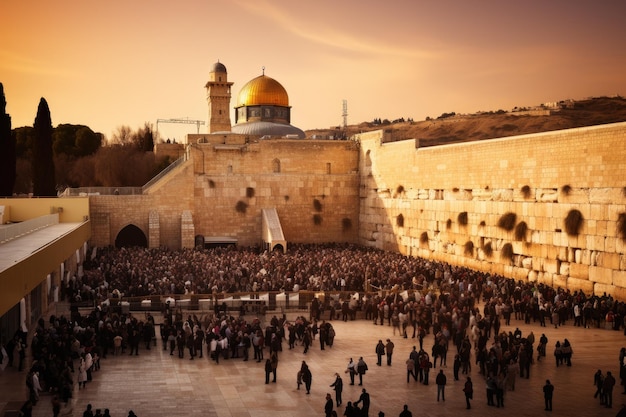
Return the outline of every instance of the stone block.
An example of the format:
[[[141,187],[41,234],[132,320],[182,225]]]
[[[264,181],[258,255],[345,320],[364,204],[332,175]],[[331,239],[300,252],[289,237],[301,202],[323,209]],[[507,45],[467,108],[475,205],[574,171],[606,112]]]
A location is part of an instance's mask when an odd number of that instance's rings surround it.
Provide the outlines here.
[[[589,277],[589,266],[584,264],[574,263],[570,263],[569,266],[569,273],[570,277],[573,277],[579,279],[583,279],[587,280]]]
[[[612,284],[618,287],[626,288],[626,271],[613,271],[612,274]]]
[[[599,251],[597,259],[597,266],[616,270],[620,268],[620,255],[616,253],[600,252]]]
[[[612,275],[613,271],[610,269],[597,266],[589,266],[589,280],[595,283],[605,284],[610,285],[612,284]]]
[[[558,274],[560,261],[557,260],[547,259],[543,261],[543,271],[552,274],[556,274],[557,272]]]
[[[552,285],[555,289],[562,288],[567,288],[568,280],[568,276],[566,275],[556,274],[552,276]]]
[[[570,263],[568,262],[562,262],[559,269],[559,275],[568,276],[570,275]]]

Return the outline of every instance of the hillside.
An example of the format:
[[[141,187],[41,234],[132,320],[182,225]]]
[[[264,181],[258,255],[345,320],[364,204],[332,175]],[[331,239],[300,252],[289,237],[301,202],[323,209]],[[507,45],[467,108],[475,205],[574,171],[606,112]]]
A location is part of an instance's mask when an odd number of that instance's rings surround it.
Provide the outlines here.
[[[512,112],[499,111],[464,115],[455,115],[422,121],[374,124],[365,122],[347,127],[347,137],[357,133],[381,129],[392,130],[392,141],[419,138],[421,147],[438,145],[448,143],[462,142],[512,136],[626,121],[626,99],[619,97],[600,97],[577,101],[560,102],[558,107],[550,108],[516,109]],[[339,136],[342,131],[335,129],[311,130],[306,132],[308,137],[315,135],[319,137]]]

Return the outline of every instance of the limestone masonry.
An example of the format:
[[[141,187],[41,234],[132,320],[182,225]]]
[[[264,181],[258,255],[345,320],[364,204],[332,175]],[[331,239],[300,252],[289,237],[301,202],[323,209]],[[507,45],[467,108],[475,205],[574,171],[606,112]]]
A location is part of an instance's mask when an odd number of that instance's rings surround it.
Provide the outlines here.
[[[419,141],[386,142],[388,133],[381,131],[365,133],[345,141],[273,139],[263,140],[236,135],[190,136],[189,146],[178,145],[183,161],[139,195],[90,195],[92,245],[112,245],[121,230],[132,224],[146,235],[149,247],[193,247],[197,236],[233,239],[240,246],[261,245],[262,228],[261,213],[264,208],[275,208],[287,242],[350,242],[451,263],[502,275],[590,293],[609,293],[619,299],[626,299],[626,242],[623,233],[626,204],[626,122],[606,125],[419,149]]]

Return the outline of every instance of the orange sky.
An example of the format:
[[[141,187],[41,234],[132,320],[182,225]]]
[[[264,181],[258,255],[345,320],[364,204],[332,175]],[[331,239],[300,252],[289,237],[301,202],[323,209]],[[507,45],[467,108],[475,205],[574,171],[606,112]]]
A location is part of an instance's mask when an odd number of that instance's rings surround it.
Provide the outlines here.
[[[286,0],[200,0],[177,2],[169,0],[28,0],[3,0],[0,17],[0,74],[14,128],[33,124],[40,96],[47,98],[54,125],[64,123],[85,124],[109,137],[118,126],[127,125],[134,129],[160,118],[207,119],[205,84],[212,64],[219,61],[227,66],[229,81],[234,81],[232,107],[240,88],[266,68],[265,74],[279,81],[288,90],[292,112],[292,124],[304,130],[342,124],[342,100],[347,100],[350,125],[379,118],[411,117],[417,121],[446,112],[466,113],[536,105],[545,102],[605,95],[626,94],[626,1],[544,0],[517,2],[499,1],[337,0],[302,1]],[[195,133],[195,125],[158,125],[161,136],[182,139],[184,132]]]

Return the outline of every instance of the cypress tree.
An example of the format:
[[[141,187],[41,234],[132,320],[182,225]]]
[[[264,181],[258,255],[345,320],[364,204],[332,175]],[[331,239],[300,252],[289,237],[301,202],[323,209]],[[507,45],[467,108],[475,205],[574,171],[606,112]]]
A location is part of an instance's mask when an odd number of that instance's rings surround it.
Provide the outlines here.
[[[16,178],[16,141],[11,132],[11,119],[10,115],[6,113],[6,101],[2,82],[0,84],[0,197],[8,197],[12,196]]]
[[[33,196],[57,196],[56,189],[55,175],[52,146],[52,135],[53,131],[49,107],[45,99],[41,98],[34,124],[34,134],[32,166],[33,178]]]

